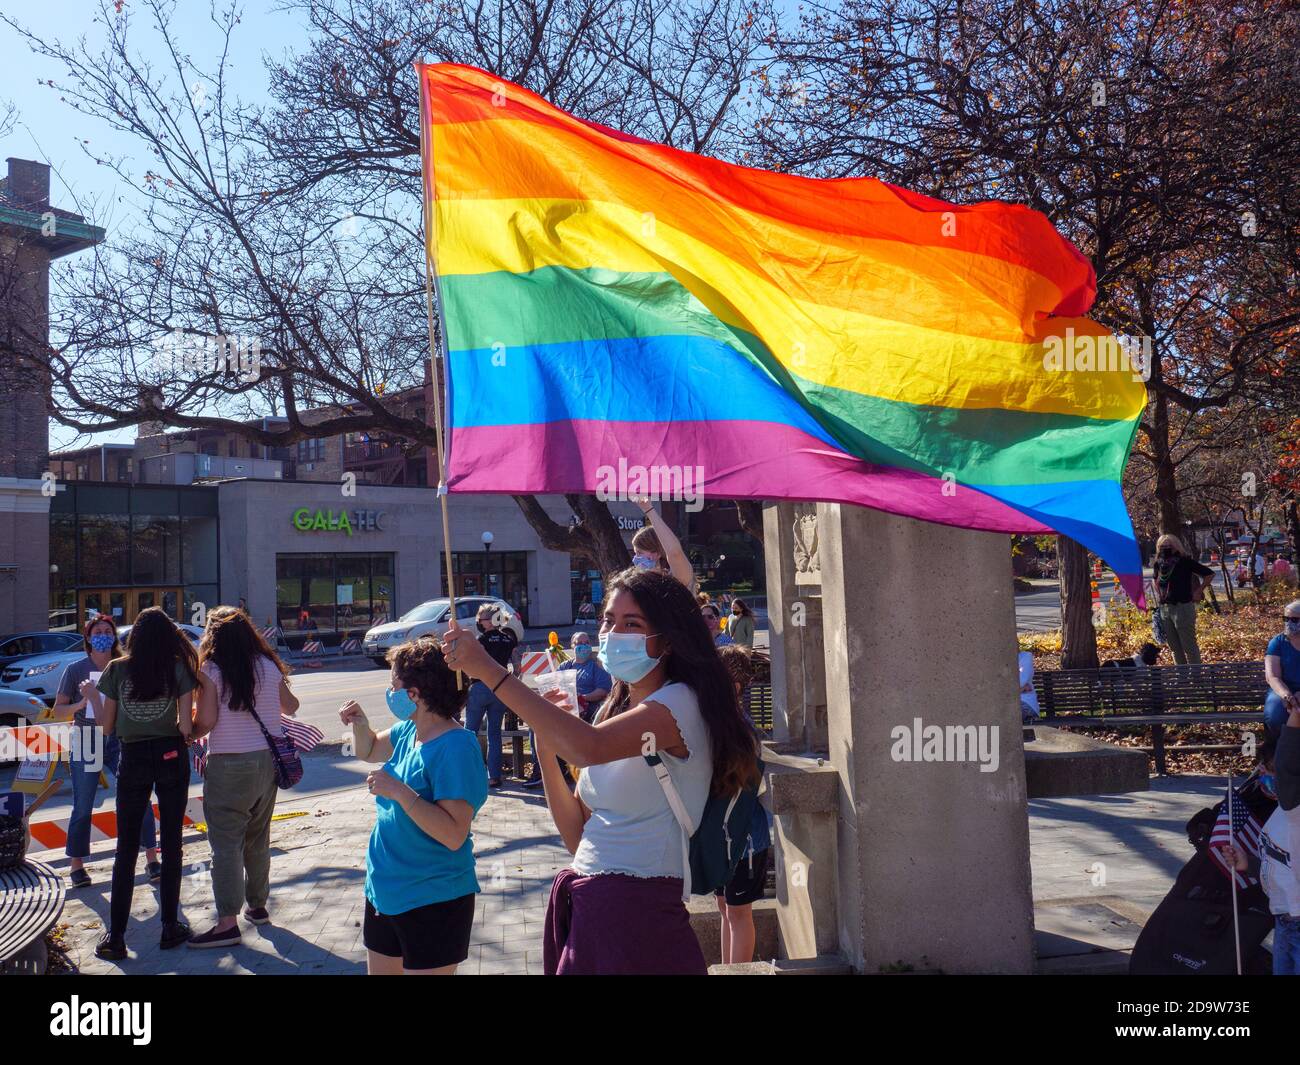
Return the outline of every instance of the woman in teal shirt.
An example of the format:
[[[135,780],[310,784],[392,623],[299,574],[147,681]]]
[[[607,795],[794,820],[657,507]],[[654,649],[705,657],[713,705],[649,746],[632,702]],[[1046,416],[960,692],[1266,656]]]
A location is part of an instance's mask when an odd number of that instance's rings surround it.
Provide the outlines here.
[[[451,975],[468,954],[478,884],[469,825],[487,797],[487,777],[477,738],[454,719],[466,701],[436,639],[427,636],[390,650],[391,684],[385,699],[398,724],[376,735],[359,705],[352,700],[339,711],[343,724],[351,724],[358,758],[385,765],[368,775],[368,786],[376,800],[377,816],[367,852],[366,903],[363,933],[371,975]]]

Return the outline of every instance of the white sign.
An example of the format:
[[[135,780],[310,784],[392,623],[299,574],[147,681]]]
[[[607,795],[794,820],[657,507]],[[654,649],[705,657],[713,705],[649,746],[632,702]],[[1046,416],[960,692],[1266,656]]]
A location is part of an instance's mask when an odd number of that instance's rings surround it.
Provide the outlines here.
[[[353,605],[353,586],[349,584],[347,585],[338,585],[336,589],[337,595],[337,605]]]

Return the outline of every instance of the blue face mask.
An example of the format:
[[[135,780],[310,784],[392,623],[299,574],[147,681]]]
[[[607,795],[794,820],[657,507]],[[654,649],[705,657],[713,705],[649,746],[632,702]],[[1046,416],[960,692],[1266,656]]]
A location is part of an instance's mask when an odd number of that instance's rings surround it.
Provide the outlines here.
[[[391,713],[400,720],[408,720],[415,714],[418,709],[417,705],[405,689],[399,690],[388,689],[385,693],[386,702]]]
[[[658,567],[657,561],[652,557],[640,554],[635,554],[632,559],[632,564],[638,568],[653,569]]]
[[[647,635],[634,633],[609,633],[599,636],[599,653],[604,668],[614,678],[629,683],[636,683],[653,670],[660,660],[649,656],[646,651]]]
[[[573,649],[575,659],[579,662],[584,662],[590,659],[592,649],[589,643],[577,644]]]
[[[103,633],[95,633],[90,637],[89,641],[92,648],[95,652],[104,653],[111,651],[115,642],[115,636]]]
[[[1300,619],[1288,619],[1285,620],[1285,631],[1288,636],[1300,636]]]

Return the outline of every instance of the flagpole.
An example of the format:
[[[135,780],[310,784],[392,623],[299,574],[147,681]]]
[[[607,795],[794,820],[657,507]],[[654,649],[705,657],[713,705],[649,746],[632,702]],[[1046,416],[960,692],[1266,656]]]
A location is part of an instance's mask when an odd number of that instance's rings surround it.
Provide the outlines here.
[[[1237,871],[1235,865],[1235,858],[1236,850],[1233,817],[1234,812],[1233,805],[1233,777],[1230,771],[1228,777],[1228,817],[1229,845],[1232,849],[1234,854],[1234,861],[1230,876],[1234,932],[1236,955],[1237,975],[1243,975],[1238,910],[1237,887]]]
[[[429,342],[439,480],[437,491],[441,512],[449,603],[449,625],[456,621],[456,599],[446,480],[445,451],[443,433],[442,392],[438,377],[438,362],[443,364],[443,381],[447,379],[446,339],[443,330],[435,334],[433,307],[433,289],[436,266],[433,247],[434,219],[431,148],[428,135],[429,118],[425,91],[426,85],[421,63],[416,65],[419,108],[423,214],[424,225],[426,314]],[[462,687],[462,674],[456,671],[457,689]]]

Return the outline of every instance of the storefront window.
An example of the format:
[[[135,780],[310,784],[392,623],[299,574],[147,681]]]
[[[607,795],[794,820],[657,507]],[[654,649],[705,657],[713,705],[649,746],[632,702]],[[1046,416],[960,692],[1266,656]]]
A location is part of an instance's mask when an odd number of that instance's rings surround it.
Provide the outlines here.
[[[132,518],[132,549],[133,581],[138,584],[151,584],[178,583],[181,579],[181,519],[175,515],[148,515],[134,514]]]
[[[337,633],[343,638],[363,635],[364,631],[381,620],[392,620],[391,609],[393,589],[393,555],[340,554],[336,555],[276,555],[277,621],[283,632],[325,636]]]
[[[80,568],[78,583],[82,585],[105,584],[130,584],[130,540],[131,522],[127,514],[81,515],[79,522],[78,537]]]
[[[488,595],[504,599],[517,609],[527,625],[527,552],[493,552],[461,552],[453,554],[453,566],[456,577],[456,595],[461,596]],[[442,583],[442,594],[448,594],[447,578],[444,572]]]
[[[218,574],[218,523],[216,517],[200,517],[186,516],[181,518],[182,563],[183,567],[182,580],[187,583],[216,581]]]

